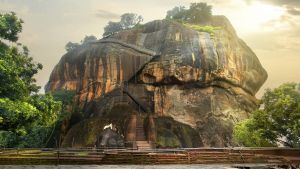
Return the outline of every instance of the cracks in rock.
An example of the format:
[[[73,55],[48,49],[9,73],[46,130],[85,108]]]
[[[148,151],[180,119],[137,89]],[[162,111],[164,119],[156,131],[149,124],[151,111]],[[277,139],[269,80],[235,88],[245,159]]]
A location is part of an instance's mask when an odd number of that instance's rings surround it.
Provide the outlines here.
[[[128,82],[130,83],[134,83],[132,82],[139,84],[144,84],[142,83],[137,82],[140,81],[138,77],[139,77],[139,76],[146,66],[148,64],[152,62],[160,57],[160,55],[153,55],[153,57],[146,63],[141,67],[137,69],[139,70],[137,71],[136,72],[131,78],[129,78]]]
[[[113,43],[118,44],[124,47],[129,48],[144,54],[153,56],[157,55],[157,53],[151,50],[135,45],[131,44],[129,44],[120,40],[114,39],[103,39],[101,40],[100,40],[96,42],[91,42],[94,43]]]

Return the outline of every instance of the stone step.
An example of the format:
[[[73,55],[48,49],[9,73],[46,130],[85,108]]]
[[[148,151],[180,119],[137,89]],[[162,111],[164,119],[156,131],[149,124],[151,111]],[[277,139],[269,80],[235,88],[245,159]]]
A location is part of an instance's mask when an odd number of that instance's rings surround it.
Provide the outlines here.
[[[137,135],[136,137],[137,139],[144,138],[146,137],[143,135]],[[136,140],[139,141],[147,141],[145,140]]]
[[[151,147],[151,145],[149,144],[137,144],[137,146],[142,147]]]
[[[144,120],[143,118],[138,116],[136,123],[136,140],[139,141],[145,141],[145,144],[141,144],[142,142],[137,143],[138,150],[139,149],[147,149],[151,148],[151,146],[149,147],[150,146],[146,144],[149,144],[146,142],[146,138],[144,128]]]
[[[137,119],[136,126],[136,140],[140,141],[144,141],[146,140],[144,128],[144,119],[142,117],[138,117]]]
[[[141,150],[146,149],[151,149],[152,148],[150,144],[146,141],[136,141],[137,148],[140,150],[143,149]]]

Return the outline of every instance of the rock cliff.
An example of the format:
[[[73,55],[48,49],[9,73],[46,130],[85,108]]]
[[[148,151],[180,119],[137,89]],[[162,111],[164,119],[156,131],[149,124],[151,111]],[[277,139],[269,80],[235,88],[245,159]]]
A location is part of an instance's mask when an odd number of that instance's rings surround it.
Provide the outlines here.
[[[237,35],[234,29],[225,16],[214,16],[207,24],[218,28],[212,33],[197,31],[177,22],[166,20],[158,20],[150,22],[140,27],[122,31],[107,38],[87,44],[65,54],[55,67],[46,86],[46,91],[54,91],[63,89],[76,91],[76,102],[83,110],[85,119],[71,127],[63,144],[69,147],[71,143],[67,140],[74,140],[81,131],[87,133],[94,127],[82,128],[83,124],[97,119],[96,125],[104,126],[100,123],[114,122],[119,133],[124,136],[128,119],[132,111],[140,111],[138,106],[127,96],[122,93],[122,89],[126,87],[129,92],[150,112],[154,113],[156,119],[158,143],[159,147],[170,147],[174,146],[185,147],[211,146],[218,147],[234,145],[231,139],[233,124],[248,117],[250,112],[257,107],[257,101],[255,95],[267,78],[267,74],[254,53]],[[91,146],[97,137],[95,133],[90,142],[80,141],[76,142],[75,146]],[[101,133],[101,127],[96,127],[97,133]],[[165,140],[175,140],[169,142]]]

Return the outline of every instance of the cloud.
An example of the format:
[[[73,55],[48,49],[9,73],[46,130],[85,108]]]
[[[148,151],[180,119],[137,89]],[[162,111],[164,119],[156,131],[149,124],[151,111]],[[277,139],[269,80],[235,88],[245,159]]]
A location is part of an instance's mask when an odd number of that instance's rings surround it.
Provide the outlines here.
[[[275,5],[284,6],[295,6],[293,7],[297,6],[300,6],[300,1],[298,0],[261,0],[261,2],[265,2],[270,3]]]
[[[271,20],[261,25],[265,28],[270,28],[272,30],[276,29],[277,30],[282,30],[282,29],[286,30],[288,28],[295,27],[299,26],[297,24],[298,20],[297,22],[294,17],[290,15],[286,14],[284,14],[282,15],[278,18]]]
[[[255,0],[244,0],[247,2],[251,4],[251,2],[262,2],[278,6],[285,8],[286,8],[287,13],[291,15],[300,15],[300,0],[259,0],[261,1]]]
[[[116,19],[120,18],[120,15],[119,14],[108,11],[102,9],[98,9],[100,10],[97,10],[96,15],[97,17],[105,19]]]
[[[293,7],[289,7],[287,11],[289,14],[294,15],[300,15],[300,10],[297,8]]]

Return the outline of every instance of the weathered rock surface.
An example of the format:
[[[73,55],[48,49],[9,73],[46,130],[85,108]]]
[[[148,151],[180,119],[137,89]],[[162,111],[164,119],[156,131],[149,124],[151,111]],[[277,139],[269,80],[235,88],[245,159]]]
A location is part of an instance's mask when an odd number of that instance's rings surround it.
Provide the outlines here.
[[[77,91],[77,103],[82,107],[87,121],[96,118],[110,120],[118,118],[118,116],[127,117],[128,111],[139,111],[139,107],[127,96],[122,94],[123,83],[128,83],[128,91],[138,99],[144,107],[155,114],[160,121],[158,122],[162,127],[164,122],[160,118],[167,117],[172,118],[177,126],[190,127],[192,131],[187,133],[193,133],[188,140],[189,144],[183,143],[182,139],[178,139],[178,145],[184,147],[207,146],[229,146],[233,144],[231,138],[233,124],[248,117],[250,112],[258,106],[255,94],[266,80],[267,74],[254,53],[236,34],[229,21],[224,16],[214,16],[208,24],[214,26],[221,27],[212,34],[204,32],[198,32],[178,23],[165,20],[159,20],[147,23],[143,27],[120,32],[108,38],[82,46],[64,55],[53,71],[45,91],[52,91],[64,89]],[[157,132],[158,136],[168,135],[174,138],[182,138],[184,131],[175,132],[171,129],[165,128]],[[114,107],[127,105],[128,109],[119,110]],[[122,118],[123,122],[118,124],[121,129],[127,118]],[[70,139],[66,138],[65,144],[70,146]],[[73,128],[66,134],[71,136],[70,132],[75,132]],[[198,142],[194,143],[196,137]]]

